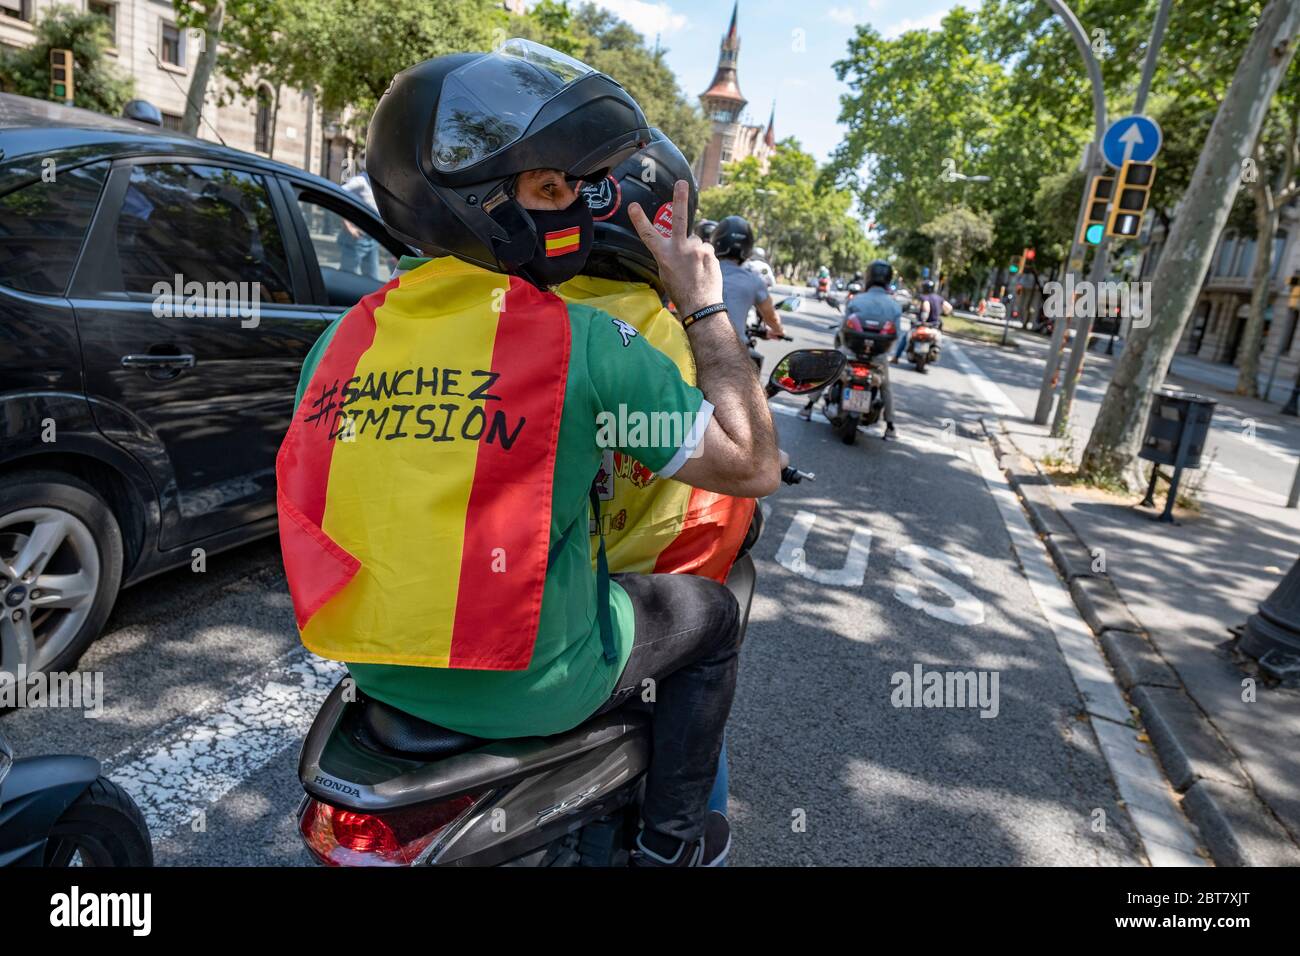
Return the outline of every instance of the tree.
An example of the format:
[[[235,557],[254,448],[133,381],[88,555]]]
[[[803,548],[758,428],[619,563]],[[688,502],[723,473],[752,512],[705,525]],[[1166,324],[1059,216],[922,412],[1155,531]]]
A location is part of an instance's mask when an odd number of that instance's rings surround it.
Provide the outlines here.
[[[1151,282],[1155,296],[1151,324],[1134,330],[1115,368],[1084,454],[1081,473],[1092,480],[1115,480],[1127,484],[1137,478],[1137,454],[1155,389],[1164,377],[1194,303],[1214,249],[1240,185],[1242,160],[1250,156],[1272,99],[1294,55],[1296,34],[1300,29],[1300,5],[1291,0],[1271,0],[1264,9],[1216,116]]]
[[[1278,230],[1282,209],[1300,195],[1300,180],[1297,176],[1300,145],[1296,138],[1300,132],[1300,107],[1293,87],[1288,96],[1279,96],[1279,109],[1285,109],[1290,115],[1288,123],[1264,123],[1251,156],[1256,168],[1251,189],[1256,230],[1256,244],[1249,315],[1243,333],[1238,362],[1239,374],[1235,392],[1240,395],[1258,397],[1259,360],[1263,345],[1264,321],[1273,256],[1274,238]],[[1270,176],[1269,168],[1275,166],[1278,152],[1281,160],[1281,175]],[[1269,129],[1284,125],[1285,133]]]
[[[208,85],[217,65],[223,26],[227,5],[226,0],[179,0],[174,3],[178,25],[182,28],[202,30],[202,40],[187,96],[187,103],[182,117],[181,130],[190,135],[198,135],[200,121]]]
[[[133,95],[133,80],[118,74],[104,53],[113,44],[106,21],[99,15],[80,12],[69,7],[55,7],[48,10],[35,27],[33,45],[12,51],[0,46],[0,89],[36,98],[50,99],[50,51],[55,48],[71,50],[74,64],[73,105],[117,116]]]
[[[729,215],[742,215],[754,226],[758,244],[766,249],[769,263],[780,274],[800,275],[825,263],[840,272],[856,272],[880,253],[868,239],[860,222],[851,215],[853,192],[843,188],[818,188],[819,174],[815,158],[802,150],[793,137],[780,140],[765,173],[756,158],[752,157],[725,166],[725,183],[701,193],[699,216],[716,219]]]
[[[943,275],[943,265],[947,266],[952,276],[957,279],[965,274],[975,253],[988,247],[993,241],[993,231],[986,218],[964,207],[955,207],[948,210],[929,223],[921,227],[920,232],[932,240],[935,257],[935,275]]]

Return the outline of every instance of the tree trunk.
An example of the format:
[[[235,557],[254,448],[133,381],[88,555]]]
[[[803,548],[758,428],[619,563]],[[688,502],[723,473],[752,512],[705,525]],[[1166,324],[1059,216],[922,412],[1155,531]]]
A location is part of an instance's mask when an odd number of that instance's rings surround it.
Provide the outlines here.
[[[201,122],[201,114],[209,82],[215,68],[225,9],[225,0],[216,0],[210,4],[204,35],[203,48],[196,63],[187,98],[187,102],[182,119],[182,132],[196,136]]]
[[[1251,303],[1238,360],[1239,375],[1235,390],[1236,394],[1253,398],[1258,396],[1259,361],[1264,329],[1264,317],[1272,258],[1273,237],[1277,229],[1280,214],[1272,205],[1271,189],[1266,185],[1255,190],[1257,232],[1255,261],[1253,266]]]
[[[1293,0],[1269,0],[1216,116],[1152,280],[1153,305],[1151,325],[1134,330],[1117,364],[1084,453],[1081,471],[1087,478],[1108,478],[1130,484],[1137,472],[1137,458],[1155,390],[1162,383],[1206,273],[1216,244],[1240,186],[1242,160],[1250,155],[1268,108],[1295,52],[1295,37],[1300,28],[1300,5]]]

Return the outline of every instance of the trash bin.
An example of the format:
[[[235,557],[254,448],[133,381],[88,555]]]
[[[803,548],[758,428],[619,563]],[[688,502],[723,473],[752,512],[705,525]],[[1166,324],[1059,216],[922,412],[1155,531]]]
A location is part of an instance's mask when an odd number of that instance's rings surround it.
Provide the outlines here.
[[[1201,395],[1169,389],[1161,389],[1155,394],[1139,458],[1153,462],[1152,478],[1142,505],[1154,507],[1153,497],[1160,465],[1174,467],[1165,508],[1159,520],[1172,522],[1172,513],[1183,468],[1199,468],[1216,402]]]

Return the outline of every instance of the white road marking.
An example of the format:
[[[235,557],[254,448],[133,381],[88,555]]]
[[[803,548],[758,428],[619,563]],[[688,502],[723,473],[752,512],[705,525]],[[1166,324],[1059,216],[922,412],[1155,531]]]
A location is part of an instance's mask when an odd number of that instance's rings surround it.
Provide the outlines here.
[[[973,447],[971,453],[999,509],[1035,599],[1047,621],[1092,721],[1101,749],[1152,865],[1207,865],[1195,852],[1197,840],[1173,799],[1169,787],[1149,752],[1142,748],[1131,725],[1129,710],[1092,634],[1079,615],[1067,589],[1057,575],[1042,540],[1033,532],[1016,496],[987,447]]]
[[[326,695],[347,672],[341,663],[320,659],[301,647],[282,656],[247,682],[254,688],[233,699],[217,702],[168,722],[134,746],[105,762],[106,773],[129,793],[143,811],[154,840],[163,839],[238,786],[289,747],[302,741]]]
[[[872,532],[865,527],[855,526],[843,566],[837,569],[826,569],[814,567],[808,563],[805,545],[809,534],[817,519],[813,512],[797,511],[776,553],[776,561],[785,568],[808,579],[824,585],[852,588],[860,587],[864,582],[868,564]]]
[[[929,561],[943,566],[968,578],[973,578],[975,572],[971,565],[936,549],[910,543],[897,550],[895,557],[896,562],[910,573],[909,579],[895,585],[894,596],[908,607],[943,621],[961,626],[981,625],[985,619],[984,604],[965,588],[932,570],[924,562]],[[951,601],[951,605],[935,604],[924,599],[918,583],[924,584],[942,593]]]
[[[974,384],[976,389],[1000,416],[1016,419],[1022,419],[1026,417],[999,386],[975,363],[966,355],[963,348],[954,342],[950,342],[949,350],[963,371]]]

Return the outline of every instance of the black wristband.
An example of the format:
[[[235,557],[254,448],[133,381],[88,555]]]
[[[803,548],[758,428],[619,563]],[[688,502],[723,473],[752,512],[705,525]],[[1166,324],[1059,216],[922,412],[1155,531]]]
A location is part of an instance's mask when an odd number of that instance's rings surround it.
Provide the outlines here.
[[[682,320],[683,327],[687,329],[697,321],[708,316],[716,314],[721,312],[725,312],[727,307],[724,303],[716,303],[711,305],[704,307],[686,316]]]

